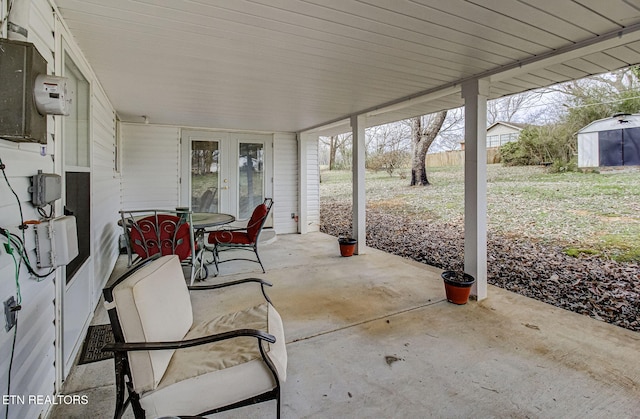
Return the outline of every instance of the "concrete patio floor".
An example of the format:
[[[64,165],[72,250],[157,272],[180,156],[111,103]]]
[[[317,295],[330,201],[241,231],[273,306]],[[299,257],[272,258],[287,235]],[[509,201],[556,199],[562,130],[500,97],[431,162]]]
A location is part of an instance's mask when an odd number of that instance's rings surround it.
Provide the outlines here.
[[[284,320],[288,354],[288,378],[283,387],[282,408],[283,418],[601,418],[640,418],[640,334],[573,313],[491,286],[488,299],[459,306],[446,302],[439,270],[369,248],[364,255],[340,258],[336,238],[319,233],[303,235],[284,235],[260,250],[268,273],[262,275],[257,264],[223,264],[220,277],[207,280],[208,284],[251,276],[265,278],[275,285],[267,291]],[[88,405],[55,406],[50,418],[111,418],[115,396],[112,359],[74,367],[64,386],[63,394],[87,395]],[[254,287],[222,291],[216,298],[222,311],[245,306],[257,295]],[[212,416],[216,418],[275,418],[275,402],[268,402]],[[109,323],[104,310],[99,305],[93,324]],[[240,268],[245,273],[224,275]]]

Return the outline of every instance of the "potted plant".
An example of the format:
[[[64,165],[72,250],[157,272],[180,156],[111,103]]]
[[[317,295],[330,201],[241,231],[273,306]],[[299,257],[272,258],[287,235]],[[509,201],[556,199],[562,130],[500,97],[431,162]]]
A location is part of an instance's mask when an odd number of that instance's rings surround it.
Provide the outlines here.
[[[444,271],[441,275],[444,281],[447,300],[452,303],[462,305],[467,303],[470,293],[472,285],[476,282],[474,277],[466,273],[458,271]]]
[[[349,257],[353,255],[357,241],[356,239],[350,237],[346,237],[340,236],[338,240],[341,256],[345,257]]]

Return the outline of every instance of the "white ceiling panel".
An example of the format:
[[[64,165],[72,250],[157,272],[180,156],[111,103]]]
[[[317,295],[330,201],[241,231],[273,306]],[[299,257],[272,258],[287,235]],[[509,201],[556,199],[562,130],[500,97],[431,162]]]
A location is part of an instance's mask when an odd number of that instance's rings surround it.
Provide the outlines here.
[[[141,122],[146,114],[152,123],[211,128],[268,131],[300,131],[335,123],[357,114],[369,114],[369,123],[381,123],[462,105],[459,93],[451,94],[451,88],[477,76],[492,80],[491,98],[514,93],[639,63],[640,59],[640,0],[344,0],[108,0],[55,0],[61,15],[86,56],[122,121]],[[430,100],[415,100],[425,94]]]

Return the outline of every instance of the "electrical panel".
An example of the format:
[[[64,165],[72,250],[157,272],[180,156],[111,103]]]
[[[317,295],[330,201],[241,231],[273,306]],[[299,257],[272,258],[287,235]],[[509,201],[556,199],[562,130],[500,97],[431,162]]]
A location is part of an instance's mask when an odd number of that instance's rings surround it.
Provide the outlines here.
[[[33,142],[47,144],[47,117],[39,113],[34,98],[34,88],[38,74],[47,74],[47,62],[39,53],[32,43],[22,42],[0,38],[0,138],[17,142]]]
[[[56,267],[67,265],[79,254],[78,247],[76,220],[74,216],[64,216],[44,221],[36,225],[36,242],[37,266],[41,268]]]
[[[43,207],[61,198],[61,194],[62,184],[60,175],[48,173],[43,173],[40,169],[36,175],[32,176],[31,185],[28,192],[31,192],[32,200],[33,205],[37,207]]]

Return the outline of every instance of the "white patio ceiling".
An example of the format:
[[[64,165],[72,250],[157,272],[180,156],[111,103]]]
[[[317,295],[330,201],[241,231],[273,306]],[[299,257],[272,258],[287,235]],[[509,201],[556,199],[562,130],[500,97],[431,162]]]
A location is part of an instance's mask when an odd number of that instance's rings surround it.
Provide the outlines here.
[[[369,126],[462,105],[458,89],[462,81],[480,76],[491,78],[491,98],[609,71],[640,62],[640,0],[190,0],[55,0],[65,21],[96,72],[122,121],[142,122],[142,115],[148,115],[152,123],[230,129],[298,132],[366,112]],[[428,93],[429,101],[416,98]]]

